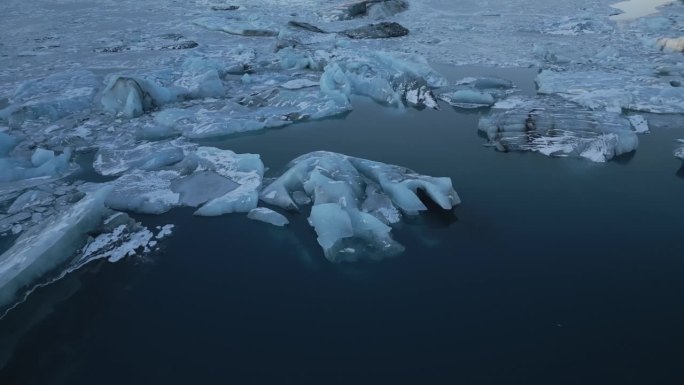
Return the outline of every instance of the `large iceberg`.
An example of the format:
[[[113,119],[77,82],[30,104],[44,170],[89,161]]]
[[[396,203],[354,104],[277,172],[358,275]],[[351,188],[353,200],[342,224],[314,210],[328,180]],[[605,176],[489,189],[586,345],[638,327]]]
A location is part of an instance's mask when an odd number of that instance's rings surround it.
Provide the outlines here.
[[[421,175],[411,170],[401,167],[330,152],[314,152],[299,157],[290,163],[290,168],[281,176],[261,191],[260,197],[264,202],[287,209],[299,209],[301,204],[313,201],[309,221],[318,235],[318,241],[328,259],[333,262],[353,261],[360,259],[375,259],[393,255],[402,251],[403,247],[392,239],[390,225],[398,222],[402,215],[414,215],[428,209],[418,196],[422,192],[444,210],[448,210],[459,204],[460,200],[449,178],[438,178]]]
[[[485,134],[491,143],[500,151],[534,151],[550,156],[573,156],[585,158],[597,162],[604,162],[616,156],[635,151],[638,146],[638,139],[628,119],[616,113],[603,111],[594,111],[556,97],[543,97],[521,98],[506,100],[493,109],[490,113],[480,119],[479,130]]]

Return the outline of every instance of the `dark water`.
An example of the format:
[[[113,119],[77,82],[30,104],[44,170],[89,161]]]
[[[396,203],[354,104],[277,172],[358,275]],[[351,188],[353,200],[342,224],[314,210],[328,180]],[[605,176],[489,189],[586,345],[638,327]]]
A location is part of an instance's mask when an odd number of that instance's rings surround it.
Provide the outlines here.
[[[217,218],[195,218],[188,209],[162,216],[140,217],[147,225],[178,224],[174,235],[165,245],[165,250],[147,259],[92,266],[34,294],[25,305],[0,322],[0,384],[395,384],[684,384],[684,244],[681,233],[684,187],[680,162],[672,156],[673,140],[684,136],[680,117],[661,118],[651,134],[640,137],[640,148],[634,156],[605,164],[571,159],[553,159],[535,154],[502,154],[484,146],[475,129],[480,112],[460,112],[444,106],[443,111],[394,111],[360,99],[346,119],[307,123],[212,143],[235,151],[260,153],[275,176],[289,160],[303,153],[323,149],[403,165],[429,175],[451,177],[464,203],[453,214],[437,213],[415,218],[394,229],[394,237],[408,249],[399,257],[377,263],[332,265],[324,259],[303,214],[289,214],[292,225],[283,230],[236,215]],[[486,71],[506,75],[531,93],[534,70]],[[480,74],[483,69],[461,68],[453,76]]]

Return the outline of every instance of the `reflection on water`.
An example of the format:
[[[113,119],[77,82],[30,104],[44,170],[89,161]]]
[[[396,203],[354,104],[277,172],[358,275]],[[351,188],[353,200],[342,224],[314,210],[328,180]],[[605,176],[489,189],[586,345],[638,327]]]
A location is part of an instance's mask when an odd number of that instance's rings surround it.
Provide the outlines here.
[[[650,15],[654,13],[658,12],[657,8],[672,2],[672,0],[627,0],[611,5],[611,7],[621,10],[623,13],[611,17],[611,19],[618,21],[632,20],[638,18]]]

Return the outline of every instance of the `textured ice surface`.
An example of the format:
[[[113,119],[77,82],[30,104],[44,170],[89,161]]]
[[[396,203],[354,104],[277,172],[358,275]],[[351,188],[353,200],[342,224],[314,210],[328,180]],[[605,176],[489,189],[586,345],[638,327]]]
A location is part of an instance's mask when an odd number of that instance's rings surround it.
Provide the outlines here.
[[[248,214],[248,218],[260,221],[271,224],[277,226],[284,226],[289,224],[289,220],[284,216],[268,208],[258,207],[250,210]]]
[[[496,101],[501,99],[513,92],[513,85],[509,80],[493,77],[482,77],[480,78],[466,78],[459,81],[454,85],[440,89],[437,94],[439,99],[442,100],[455,107],[466,108],[473,108],[488,107],[494,105]]]
[[[103,190],[87,196],[72,207],[59,215],[54,216],[21,236],[10,249],[0,256],[0,306],[7,305],[17,294],[21,288],[53,269],[72,255],[85,240],[85,234],[99,225],[106,211],[103,202],[108,190]]]
[[[211,147],[199,147],[188,152],[180,162],[173,166],[162,170],[153,171],[137,170],[125,174],[113,182],[114,188],[107,198],[106,203],[108,207],[118,210],[149,214],[158,214],[166,212],[175,207],[182,206],[199,207],[195,215],[214,216],[235,212],[247,212],[256,207],[264,169],[259,156],[251,154],[236,154],[228,150],[221,150]]]
[[[507,108],[496,108],[480,119],[479,129],[486,134],[489,140],[499,151],[534,151],[549,156],[578,156],[597,162],[604,162],[616,156],[636,150],[638,146],[638,139],[630,124],[629,120],[614,112],[600,111],[593,111],[579,105],[553,97],[536,97],[532,98],[517,98],[509,103],[499,105]]]
[[[318,235],[318,241],[328,259],[334,262],[351,261],[361,258],[380,258],[397,254],[404,249],[391,237],[389,225],[399,221],[401,214],[412,215],[428,209],[416,194],[419,190],[425,192],[429,198],[445,210],[452,208],[460,202],[449,178],[437,178],[421,175],[405,168],[329,152],[313,152],[293,160],[285,173],[261,191],[260,198],[267,203],[287,209],[299,209],[301,204],[313,203],[309,220]],[[310,199],[303,199],[302,194]]]
[[[684,161],[684,139],[680,139],[680,147],[675,150],[674,152],[674,156]]]
[[[637,76],[616,72],[595,71],[561,72],[546,70],[540,73],[537,78],[540,94],[555,94],[592,109],[628,110],[658,113],[684,113],[684,88],[672,86],[670,80],[646,76]]]
[[[152,142],[148,142],[140,144],[132,148],[124,148],[106,143],[102,145],[97,153],[93,163],[93,167],[99,174],[109,176],[116,175],[120,175],[132,169],[149,170],[156,170],[166,166],[172,165],[180,161],[185,158],[184,149],[190,146],[182,141],[173,140],[175,141]]]

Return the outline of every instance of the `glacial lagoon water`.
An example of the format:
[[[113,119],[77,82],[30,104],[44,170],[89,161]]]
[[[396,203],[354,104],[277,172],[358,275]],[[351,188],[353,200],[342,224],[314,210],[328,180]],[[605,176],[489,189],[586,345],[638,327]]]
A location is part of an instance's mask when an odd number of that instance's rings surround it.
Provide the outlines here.
[[[138,216],[148,227],[176,223],[175,233],[157,253],[112,264],[91,265],[36,293],[0,322],[0,384],[286,384],[376,384],[380,383],[469,384],[680,384],[684,376],[682,366],[684,338],[684,249],[680,227],[684,212],[684,172],[672,153],[677,138],[682,138],[681,116],[650,116],[652,134],[641,135],[638,152],[607,163],[545,157],[534,153],[496,153],[476,131],[479,116],[487,110],[459,110],[442,103],[442,110],[396,110],[359,98],[345,118],[311,122],[210,142],[221,148],[261,154],[274,177],[296,156],[313,150],[328,150],[406,166],[424,174],[450,177],[464,203],[452,212],[432,212],[402,223],[393,234],[407,249],[398,257],[374,263],[332,264],[325,260],[303,213],[289,213],[290,227],[278,228],[237,215],[208,218],[192,217],[192,210],[179,209],[160,216]],[[512,79],[525,93],[533,93],[535,69],[494,69],[466,67],[449,70],[452,77],[492,74]]]

